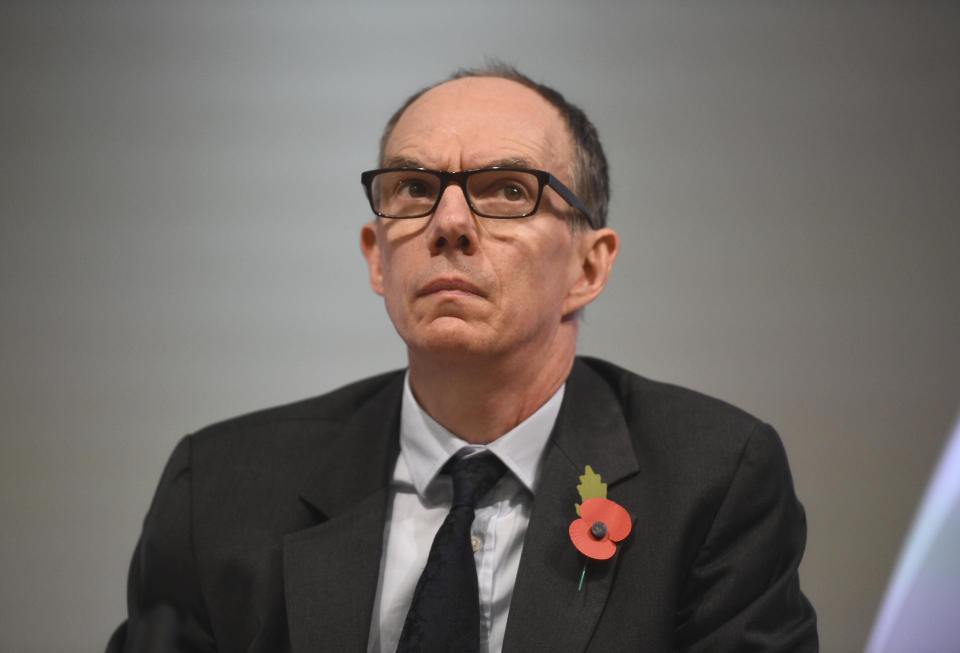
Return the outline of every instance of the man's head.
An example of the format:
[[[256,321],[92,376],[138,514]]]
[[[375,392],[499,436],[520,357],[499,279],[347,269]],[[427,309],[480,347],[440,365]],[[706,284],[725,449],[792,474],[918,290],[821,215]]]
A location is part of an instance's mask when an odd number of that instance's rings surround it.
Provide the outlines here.
[[[602,291],[618,248],[617,234],[608,229],[571,228],[567,222],[570,206],[553,188],[545,187],[538,210],[531,216],[514,219],[480,217],[471,210],[460,184],[448,184],[431,214],[409,219],[382,218],[363,227],[361,245],[369,266],[371,287],[384,297],[388,312],[411,355],[478,355],[490,358],[518,355],[531,363],[562,354],[572,359],[577,329],[575,314]],[[566,185],[576,188],[577,150],[565,115],[535,88],[507,78],[468,75],[437,85],[417,95],[391,122],[382,144],[381,163],[384,167],[422,168],[450,172],[507,165],[549,172]],[[423,193],[422,187],[401,178],[392,180],[402,193]]]

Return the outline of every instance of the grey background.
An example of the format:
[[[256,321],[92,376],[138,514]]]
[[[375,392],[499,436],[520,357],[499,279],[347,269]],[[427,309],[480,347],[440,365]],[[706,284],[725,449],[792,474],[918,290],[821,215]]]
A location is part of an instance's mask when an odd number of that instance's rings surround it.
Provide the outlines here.
[[[959,215],[960,16],[957,3],[514,2],[251,3],[0,3],[0,300],[0,445],[0,651],[98,651],[122,616],[127,564],[162,465],[180,435],[230,415],[323,392],[364,375],[404,365],[403,351],[378,298],[369,290],[357,245],[359,225],[369,218],[357,176],[374,163],[378,131],[394,107],[415,89],[494,54],[559,88],[596,122],[612,164],[612,221],[624,243],[609,289],[587,312],[580,348],[651,376],[722,396],[771,422],[782,434],[809,518],[809,542],[801,582],[818,610],[824,651],[852,651],[862,647],[910,518],[960,405]]]

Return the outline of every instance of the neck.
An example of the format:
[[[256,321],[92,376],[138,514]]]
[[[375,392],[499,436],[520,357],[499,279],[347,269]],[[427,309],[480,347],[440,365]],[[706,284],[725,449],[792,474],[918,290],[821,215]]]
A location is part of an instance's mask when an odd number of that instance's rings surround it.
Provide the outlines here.
[[[462,439],[473,444],[488,444],[511,430],[541,407],[564,383],[573,365],[577,330],[575,318],[568,324],[564,324],[552,342],[535,351],[513,352],[499,356],[441,355],[408,351],[410,366],[410,383],[418,402],[432,418]]]

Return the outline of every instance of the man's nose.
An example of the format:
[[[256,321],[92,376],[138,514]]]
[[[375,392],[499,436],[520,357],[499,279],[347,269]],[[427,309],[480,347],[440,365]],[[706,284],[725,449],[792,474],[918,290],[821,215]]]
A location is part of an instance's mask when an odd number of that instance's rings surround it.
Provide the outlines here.
[[[471,210],[461,187],[455,184],[451,184],[444,191],[431,219],[428,234],[431,254],[439,254],[447,250],[460,250],[467,255],[476,252],[478,242],[477,226],[476,217]]]

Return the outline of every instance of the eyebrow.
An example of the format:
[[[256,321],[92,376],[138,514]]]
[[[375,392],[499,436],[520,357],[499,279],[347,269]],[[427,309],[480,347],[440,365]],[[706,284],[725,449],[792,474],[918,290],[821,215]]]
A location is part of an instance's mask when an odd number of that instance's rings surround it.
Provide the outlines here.
[[[385,168],[427,168],[422,162],[416,160],[403,157],[391,157],[384,159],[382,166]]]
[[[503,159],[489,163],[486,167],[504,167],[527,168],[533,168],[534,166],[527,159],[520,157],[516,157],[514,158],[509,158]]]
[[[521,157],[515,157],[496,160],[482,165],[481,168],[497,167],[518,168],[533,168],[529,160]],[[383,167],[388,168],[428,168],[420,161],[414,159],[403,157],[388,157],[383,162]]]

